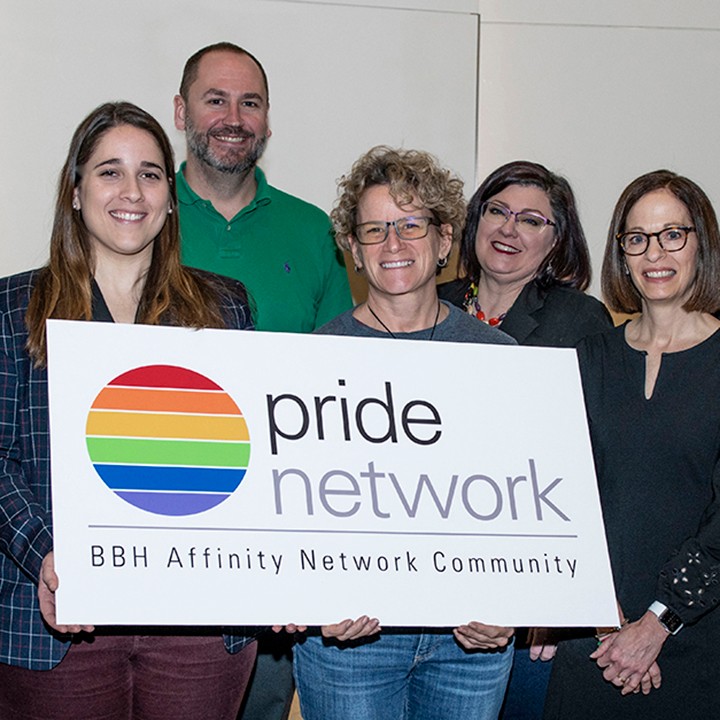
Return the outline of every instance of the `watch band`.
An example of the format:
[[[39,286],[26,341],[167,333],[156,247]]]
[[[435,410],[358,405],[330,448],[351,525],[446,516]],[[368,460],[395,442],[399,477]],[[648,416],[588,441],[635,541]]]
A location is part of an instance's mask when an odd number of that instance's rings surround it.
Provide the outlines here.
[[[648,610],[657,616],[660,623],[669,634],[675,635],[683,628],[683,623],[681,619],[675,612],[659,601],[655,601],[649,606]]]

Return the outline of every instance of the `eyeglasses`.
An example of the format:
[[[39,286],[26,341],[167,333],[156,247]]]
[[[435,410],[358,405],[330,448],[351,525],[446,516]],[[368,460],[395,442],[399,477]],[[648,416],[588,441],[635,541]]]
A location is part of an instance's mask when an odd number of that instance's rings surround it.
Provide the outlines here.
[[[505,206],[493,201],[487,201],[481,205],[481,218],[485,221],[492,225],[501,226],[508,222],[511,217],[515,216],[515,222],[518,232],[528,235],[538,235],[547,225],[554,226],[557,224],[539,213],[526,211],[518,212],[514,212]]]
[[[655,237],[661,248],[667,252],[676,252],[682,250],[686,245],[689,233],[695,231],[695,227],[687,226],[672,226],[664,229],[657,233],[645,233],[637,231],[619,233],[615,236],[626,255],[637,256],[644,254],[649,246],[650,238]]]
[[[404,240],[418,240],[427,236],[430,225],[439,226],[441,224],[437,219],[429,217],[416,217],[410,216],[391,221],[374,221],[358,224],[355,228],[355,235],[359,243],[363,245],[379,244],[384,242],[388,236],[390,226],[393,226],[398,237]]]

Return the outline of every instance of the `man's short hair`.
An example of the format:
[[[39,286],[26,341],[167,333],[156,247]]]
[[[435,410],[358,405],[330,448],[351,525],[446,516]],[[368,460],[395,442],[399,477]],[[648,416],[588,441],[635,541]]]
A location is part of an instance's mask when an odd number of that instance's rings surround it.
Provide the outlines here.
[[[269,87],[266,73],[262,65],[254,55],[241,47],[233,43],[223,41],[206,46],[194,53],[186,62],[184,68],[179,91],[180,96],[187,102],[189,89],[193,82],[197,79],[199,63],[206,54],[213,52],[229,52],[249,57],[258,67],[262,76],[268,104],[269,102]]]

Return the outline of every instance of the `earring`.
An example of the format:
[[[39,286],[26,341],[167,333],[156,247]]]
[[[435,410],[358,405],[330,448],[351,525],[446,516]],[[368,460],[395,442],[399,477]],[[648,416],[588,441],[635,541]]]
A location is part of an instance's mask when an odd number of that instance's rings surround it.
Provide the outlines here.
[[[354,267],[355,272],[359,274],[361,273],[363,269],[362,266],[357,266],[359,265],[355,264]]]
[[[630,274],[629,268],[625,259],[623,257],[623,265],[625,274],[628,275]]]
[[[441,258],[437,261],[437,267],[441,269],[446,267],[448,264],[448,256]]]
[[[173,212],[173,209],[174,208],[170,207],[168,209],[168,213],[170,216]]]
[[[76,211],[77,211],[81,208],[77,199],[73,199],[72,204],[72,209]]]

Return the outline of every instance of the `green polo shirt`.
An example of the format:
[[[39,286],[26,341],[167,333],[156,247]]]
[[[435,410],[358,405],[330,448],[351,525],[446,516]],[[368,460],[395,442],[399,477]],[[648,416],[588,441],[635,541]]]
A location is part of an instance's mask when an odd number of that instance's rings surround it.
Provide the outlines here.
[[[184,162],[177,174],[182,257],[184,264],[235,278],[245,283],[254,308],[254,320],[258,330],[299,332],[310,332],[351,307],[352,303],[346,271],[340,254],[335,245],[327,215],[317,207],[268,185],[264,173],[256,167],[257,193],[252,202],[229,221],[216,211],[211,202],[200,197],[190,188],[185,179]]]

